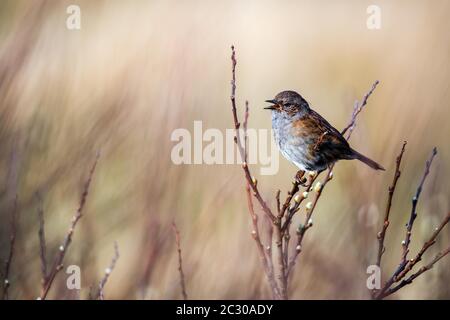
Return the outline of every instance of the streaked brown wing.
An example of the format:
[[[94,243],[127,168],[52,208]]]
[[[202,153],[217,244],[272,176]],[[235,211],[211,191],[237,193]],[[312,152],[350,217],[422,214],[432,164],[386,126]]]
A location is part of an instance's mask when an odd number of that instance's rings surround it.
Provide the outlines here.
[[[330,123],[319,114],[313,110],[310,110],[309,117],[309,118],[313,120],[316,125],[316,126],[320,128],[321,132],[328,132],[329,137],[333,137],[343,143],[348,145],[348,144],[345,138],[341,135],[339,131],[333,127]]]
[[[351,149],[346,139],[342,136],[340,132],[336,129],[326,120],[316,112],[312,110],[310,110],[309,114],[306,116],[311,126],[316,128],[314,131],[315,143],[313,148],[330,160],[337,159],[346,158],[346,156],[351,154]]]

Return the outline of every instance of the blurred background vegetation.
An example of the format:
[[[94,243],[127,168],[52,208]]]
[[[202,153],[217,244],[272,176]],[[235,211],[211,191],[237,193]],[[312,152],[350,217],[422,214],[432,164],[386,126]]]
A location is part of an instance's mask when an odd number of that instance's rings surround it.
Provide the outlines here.
[[[236,45],[238,58],[238,101],[242,109],[245,98],[251,102],[250,128],[270,128],[270,116],[262,110],[263,102],[285,88],[299,91],[319,113],[340,129],[346,125],[354,104],[378,78],[380,83],[359,120],[351,142],[356,149],[383,164],[387,171],[379,174],[356,162],[339,162],[334,171],[335,179],[330,183],[316,209],[314,228],[308,233],[289,293],[294,299],[368,299],[366,267],[376,261],[376,238],[395,166],[395,158],[404,140],[408,141],[401,178],[395,195],[382,272],[388,276],[398,264],[410,202],[433,145],[440,150],[422,196],[412,241],[413,254],[449,210],[449,106],[450,2],[437,0],[431,6],[425,1],[248,1],[99,1],[23,1],[1,0],[0,9],[0,259],[5,260],[9,249],[9,222],[14,195],[18,194],[19,224],[16,252],[10,276],[12,299],[36,299],[40,290],[37,191],[42,195],[48,245],[48,261],[52,262],[78,205],[82,187],[98,149],[102,151],[85,210],[64,263],[81,266],[83,284],[80,293],[66,290],[64,273],[58,275],[49,298],[86,298],[92,285],[96,286],[114,253],[113,244],[116,239],[122,255],[105,288],[105,298],[128,299],[164,299],[181,297],[174,235],[170,225],[174,219],[180,230],[187,290],[191,299],[218,299],[271,298],[250,231],[251,225],[246,206],[242,171],[238,165],[172,165],[170,132],[177,128],[192,130],[194,120],[203,120],[203,128],[231,129],[230,94],[230,44]],[[450,298],[450,264],[446,257],[435,267],[393,298]],[[259,177],[260,189],[273,206],[275,189],[287,191],[296,169],[281,157],[278,175]],[[66,29],[66,7],[74,3],[81,7],[81,30]],[[371,4],[381,6],[381,30],[368,30],[366,7]],[[450,242],[449,228],[425,258],[425,262]]]

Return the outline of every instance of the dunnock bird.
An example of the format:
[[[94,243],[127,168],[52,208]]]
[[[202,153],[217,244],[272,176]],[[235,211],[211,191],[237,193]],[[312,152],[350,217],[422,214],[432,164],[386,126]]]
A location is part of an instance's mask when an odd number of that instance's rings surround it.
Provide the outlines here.
[[[382,166],[351,148],[346,140],[340,132],[315,111],[310,108],[308,102],[300,95],[294,91],[283,91],[276,95],[275,99],[265,101],[273,104],[266,109],[272,110],[272,125],[274,132],[275,140],[279,147],[281,152],[285,158],[296,165],[301,171],[322,171],[339,160],[348,160],[357,159],[376,170],[385,170]]]

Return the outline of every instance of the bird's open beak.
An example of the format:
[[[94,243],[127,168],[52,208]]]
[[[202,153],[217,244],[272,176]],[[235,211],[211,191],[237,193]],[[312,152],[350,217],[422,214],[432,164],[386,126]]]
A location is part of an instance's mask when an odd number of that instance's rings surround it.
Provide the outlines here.
[[[276,100],[267,100],[264,102],[271,103],[274,105],[267,107],[263,108],[265,109],[272,110],[278,109],[276,108],[277,102]]]

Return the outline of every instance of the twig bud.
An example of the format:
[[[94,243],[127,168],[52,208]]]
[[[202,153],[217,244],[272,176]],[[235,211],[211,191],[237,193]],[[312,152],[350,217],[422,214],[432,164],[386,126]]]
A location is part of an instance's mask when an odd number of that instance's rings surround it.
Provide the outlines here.
[[[316,172],[314,171],[310,171],[309,170],[308,175],[313,178],[316,176]]]
[[[108,276],[112,271],[110,268],[106,268],[105,271],[105,272]]]
[[[319,181],[315,184],[314,189],[314,191],[318,193],[321,191],[322,187],[322,185],[320,181]]]
[[[308,227],[312,227],[313,225],[313,221],[311,217],[308,221],[307,225]]]
[[[312,209],[313,205],[311,201],[307,203],[305,207],[308,211]]]
[[[308,192],[306,191],[305,190],[302,194],[302,195],[305,200],[308,196]]]
[[[257,180],[255,177],[252,177],[252,182],[254,186],[257,186],[258,181]]]
[[[301,200],[301,196],[297,194],[294,198],[294,202],[298,204],[298,202],[299,204]]]
[[[59,248],[59,249],[62,253],[64,250],[64,246],[61,245]]]
[[[301,251],[301,245],[297,245],[296,247],[296,251],[299,252]]]
[[[9,280],[7,279],[5,279],[4,282],[5,285],[9,285]]]

